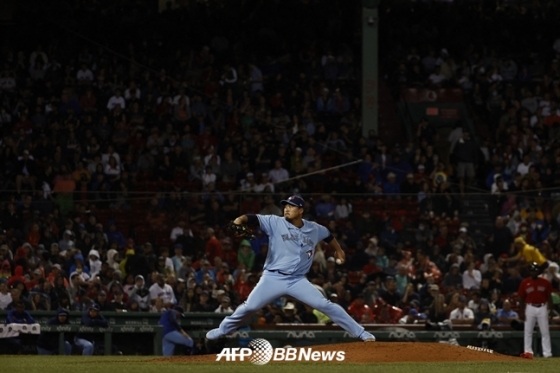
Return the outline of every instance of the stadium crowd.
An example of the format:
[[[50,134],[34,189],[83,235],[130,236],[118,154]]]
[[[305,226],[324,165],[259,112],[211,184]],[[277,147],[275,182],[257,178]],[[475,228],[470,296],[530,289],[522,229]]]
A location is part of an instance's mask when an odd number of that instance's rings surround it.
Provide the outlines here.
[[[0,216],[0,309],[9,309],[21,300],[27,310],[87,310],[94,301],[101,311],[162,312],[177,304],[187,312],[229,312],[246,299],[257,282],[267,254],[268,240],[257,230],[256,239],[239,241],[223,230],[227,222],[241,213],[283,214],[277,203],[285,195],[300,194],[306,198],[306,218],[326,224],[347,252],[348,263],[338,267],[327,248],[318,245],[309,279],[332,301],[338,303],[361,323],[411,323],[428,320],[478,324],[487,317],[504,324],[517,317],[515,294],[525,273],[522,261],[505,261],[529,245],[539,261],[551,261],[545,273],[558,291],[559,210],[553,192],[560,184],[560,88],[560,35],[544,33],[559,5],[545,1],[541,8],[511,5],[491,9],[488,5],[415,3],[416,13],[387,12],[387,22],[382,28],[384,74],[396,93],[402,86],[461,87],[476,114],[477,129],[472,134],[459,123],[448,139],[452,157],[445,159],[435,151],[439,133],[426,121],[419,123],[415,137],[397,144],[384,142],[383,134],[362,135],[359,55],[345,41],[357,25],[345,29],[340,22],[330,22],[336,9],[321,13],[317,2],[300,2],[297,13],[310,29],[319,30],[314,37],[289,45],[294,36],[267,28],[237,38],[207,25],[223,23],[224,30],[233,23],[233,2],[219,2],[224,6],[211,13],[199,3],[158,13],[141,8],[117,9],[108,16],[101,1],[72,5],[72,12],[84,16],[82,25],[70,24],[80,34],[19,49],[15,45],[2,55],[0,94],[2,212]],[[461,193],[487,189],[480,197],[492,202],[495,225],[483,240],[475,240],[462,218]],[[256,323],[330,323],[326,315],[283,297],[262,310]],[[454,43],[441,38],[448,21],[457,16],[471,25],[453,34]],[[192,45],[174,35],[185,21],[195,21]],[[255,9],[254,18],[286,11],[279,3]],[[460,189],[459,163],[471,163],[476,175],[463,168],[466,185]],[[111,33],[126,36],[134,31],[135,41],[112,40],[99,45]],[[100,30],[97,21],[107,16],[116,22],[107,30]],[[522,32],[514,26],[519,20],[535,26]],[[423,30],[413,39],[405,31]],[[141,27],[148,18],[154,26]],[[335,166],[329,173],[316,172]]]

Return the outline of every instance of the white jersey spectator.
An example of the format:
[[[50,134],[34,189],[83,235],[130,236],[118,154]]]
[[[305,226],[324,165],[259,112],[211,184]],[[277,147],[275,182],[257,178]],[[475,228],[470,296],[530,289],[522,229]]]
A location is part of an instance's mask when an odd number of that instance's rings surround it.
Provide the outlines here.
[[[7,307],[12,301],[11,293],[8,291],[8,287],[5,281],[4,282],[0,282],[0,310],[3,310],[7,308]]]
[[[156,299],[161,298],[165,304],[176,304],[176,299],[172,287],[164,282],[164,278],[163,275],[159,274],[156,282],[151,286],[149,290],[150,294],[150,298],[153,303]]]
[[[115,95],[110,98],[107,105],[107,109],[112,110],[113,110],[115,106],[120,105],[121,108],[124,109],[126,105],[125,104],[125,99],[121,94],[120,90],[115,90]]]
[[[471,262],[463,274],[463,289],[471,289],[475,288],[476,289],[480,288],[482,277],[480,271],[474,268],[475,264],[474,262]]]
[[[466,307],[462,308],[457,308],[453,310],[450,314],[450,320],[474,320],[474,313],[470,308]]]
[[[277,160],[276,162],[275,160],[275,167],[271,170],[269,172],[269,178],[272,183],[276,184],[289,179],[289,173],[286,169],[282,167],[282,165],[281,161]]]
[[[79,71],[78,69],[78,71],[76,75],[76,79],[80,82],[90,82],[94,80],[94,77],[92,72],[84,63]]]

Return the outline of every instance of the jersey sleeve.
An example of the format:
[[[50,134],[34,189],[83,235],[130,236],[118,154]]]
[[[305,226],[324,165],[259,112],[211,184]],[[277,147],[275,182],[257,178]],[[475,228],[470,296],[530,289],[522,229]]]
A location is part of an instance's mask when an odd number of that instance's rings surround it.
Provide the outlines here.
[[[258,214],[256,215],[259,221],[259,224],[264,233],[265,233],[270,236],[272,232],[273,228],[276,224],[274,223],[277,221],[278,217],[274,215],[262,215]]]
[[[316,224],[318,228],[319,241],[321,241],[325,239],[330,236],[330,232],[325,226],[318,224]]]
[[[522,298],[523,298],[526,296],[525,287],[526,280],[522,281],[519,287],[518,291],[518,295]]]

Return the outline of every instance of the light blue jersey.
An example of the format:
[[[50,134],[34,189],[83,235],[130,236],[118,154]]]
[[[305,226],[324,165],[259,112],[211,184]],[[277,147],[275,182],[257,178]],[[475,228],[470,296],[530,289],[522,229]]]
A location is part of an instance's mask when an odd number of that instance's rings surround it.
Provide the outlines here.
[[[318,243],[328,237],[330,233],[327,228],[314,222],[303,220],[303,226],[299,228],[288,222],[285,218],[273,215],[257,215],[262,230],[269,236],[269,251],[265,262],[264,269],[271,271],[278,271],[284,274],[289,274],[294,276],[305,275],[309,270],[313,261],[315,248]]]

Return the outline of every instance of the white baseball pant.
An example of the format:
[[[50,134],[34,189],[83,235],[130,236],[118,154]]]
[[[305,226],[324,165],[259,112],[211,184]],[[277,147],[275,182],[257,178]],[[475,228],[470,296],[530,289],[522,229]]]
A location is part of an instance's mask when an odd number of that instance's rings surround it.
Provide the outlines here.
[[[538,323],[542,339],[542,343],[543,357],[552,357],[550,333],[549,329],[548,314],[547,305],[546,303],[538,307],[528,304],[526,306],[525,313],[524,336],[524,351],[527,352],[533,353],[532,344],[535,322]]]

